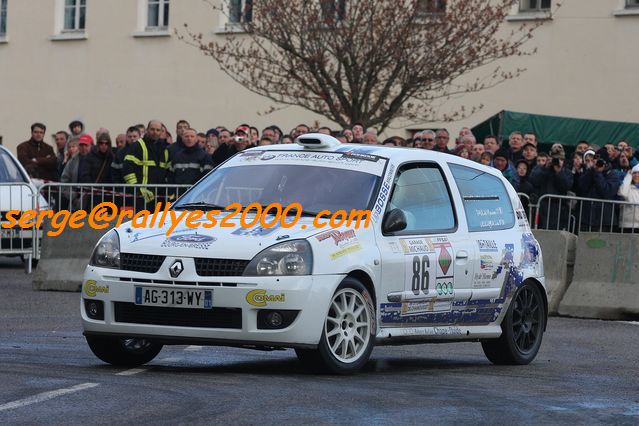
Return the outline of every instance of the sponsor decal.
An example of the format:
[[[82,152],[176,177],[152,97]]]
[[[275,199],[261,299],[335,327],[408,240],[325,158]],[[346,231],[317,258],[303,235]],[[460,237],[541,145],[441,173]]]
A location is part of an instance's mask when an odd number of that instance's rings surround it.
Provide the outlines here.
[[[211,244],[217,240],[215,237],[199,234],[181,234],[179,235],[174,235],[167,238],[161,245],[161,247],[180,248],[192,248],[196,249],[207,250]]]
[[[349,151],[342,154],[342,157],[359,159],[359,160],[376,162],[381,158],[379,157],[374,155],[362,153],[358,153],[354,151]]]
[[[408,255],[412,254],[431,253],[435,252],[435,247],[430,239],[422,238],[410,238],[408,239],[400,239],[399,243],[404,253]]]
[[[398,254],[401,252],[399,247],[397,243],[393,242],[389,242],[389,246],[392,253],[394,253]]]
[[[361,244],[357,243],[358,244],[351,245],[344,248],[335,252],[330,254],[329,256],[331,260],[334,260],[342,256],[361,250],[362,248]]]
[[[489,272],[475,272],[473,279],[473,288],[481,289],[482,288],[490,288],[493,278],[493,274]]]
[[[275,154],[268,153],[261,156],[261,160],[264,161],[271,160],[277,157]]]
[[[266,306],[270,303],[276,302],[281,303],[285,302],[285,293],[273,294],[268,294],[266,290],[253,290],[246,294],[246,301],[253,306],[262,307]]]
[[[109,293],[109,285],[103,286],[99,286],[95,280],[87,280],[83,286],[84,293],[89,297],[95,297],[99,293],[105,293],[105,294]]]
[[[349,244],[357,241],[357,238],[355,234],[355,231],[351,229],[345,231],[333,230],[325,232],[320,234],[315,237],[317,240],[321,242],[328,239],[328,238],[332,238],[336,246],[342,247]]]
[[[247,162],[251,162],[256,161],[261,158],[264,153],[264,151],[251,151],[247,152],[245,151],[246,152],[241,152],[238,156],[240,160]]]
[[[456,326],[451,326],[447,327],[434,327],[434,334],[437,335],[463,335],[464,333],[462,329]]]
[[[378,222],[379,218],[383,211],[383,206],[387,199],[390,193],[392,178],[393,180],[395,169],[395,164],[391,164],[388,170],[377,199],[374,208],[373,206],[372,218],[373,222]]]
[[[532,233],[523,233],[521,241],[522,254],[521,258],[520,267],[526,267],[536,265],[539,261],[540,248],[538,243]]]
[[[454,274],[453,268],[452,255],[453,251],[452,246],[447,237],[436,237],[431,240],[437,256],[437,271],[436,278],[452,278]]]
[[[483,270],[492,270],[494,267],[494,261],[492,256],[488,255],[481,255],[480,258],[480,269]]]
[[[251,228],[247,228],[241,227],[232,232],[231,235],[242,236],[248,236],[255,237],[266,236],[279,229],[279,224],[269,228],[264,228],[258,225]]]
[[[452,305],[451,301],[440,301],[433,299],[428,301],[412,302],[408,302],[402,303],[400,314],[402,316],[406,316],[422,314],[426,313],[451,311]]]
[[[480,252],[497,252],[498,250],[497,244],[495,240],[477,240]]]
[[[437,295],[440,296],[453,295],[454,293],[454,286],[452,281],[447,281],[449,282],[437,282],[436,287]]]

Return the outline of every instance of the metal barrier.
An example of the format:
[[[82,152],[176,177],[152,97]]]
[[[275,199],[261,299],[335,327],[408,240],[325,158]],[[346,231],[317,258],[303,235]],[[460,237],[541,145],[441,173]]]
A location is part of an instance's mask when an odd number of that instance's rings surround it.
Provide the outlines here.
[[[533,222],[535,211],[536,205],[533,204],[529,195],[524,193],[517,193],[520,200],[524,209],[527,213],[527,218],[530,226],[532,229],[534,221]]]
[[[39,245],[39,241],[42,233],[36,225],[30,229],[24,229],[17,225],[7,229],[0,227],[0,255],[21,256],[25,263],[25,270],[29,275],[32,271],[32,262],[38,260],[40,256]],[[0,222],[7,223],[9,222],[7,214],[10,210],[16,210],[22,212],[29,210],[36,211],[38,207],[37,202],[38,194],[28,183],[0,183]],[[14,216],[17,221],[21,216]]]
[[[635,223],[639,225],[639,204],[624,201],[587,198],[546,194],[540,197],[535,207],[536,211],[534,225],[534,229],[563,230],[576,234],[580,232],[622,233],[639,233],[639,227],[635,227]]]
[[[46,183],[40,189],[40,193],[45,199],[53,210],[67,210],[71,211],[84,210],[88,211],[102,202],[110,202],[121,208],[131,209],[135,212],[142,210],[153,210],[157,202],[173,202],[187,190],[192,185],[177,185],[173,184],[155,185],[127,184],[55,183]]]

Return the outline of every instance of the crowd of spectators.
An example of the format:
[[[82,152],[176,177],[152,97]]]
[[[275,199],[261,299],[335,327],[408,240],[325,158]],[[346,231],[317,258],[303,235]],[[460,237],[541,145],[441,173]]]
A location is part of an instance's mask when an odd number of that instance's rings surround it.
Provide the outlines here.
[[[18,158],[32,178],[64,183],[129,184],[193,184],[210,170],[238,152],[256,146],[293,143],[297,136],[313,131],[333,135],[341,142],[432,150],[462,157],[498,169],[520,194],[525,202],[533,204],[543,195],[569,195],[600,200],[622,200],[639,203],[639,155],[624,139],[600,147],[583,140],[577,143],[571,156],[567,157],[564,146],[554,143],[547,152],[542,152],[533,132],[512,132],[503,144],[495,135],[487,135],[479,142],[468,127],[462,128],[452,144],[448,129],[418,131],[409,139],[393,136],[380,141],[376,130],[368,130],[361,124],[337,131],[325,126],[313,128],[302,123],[285,134],[276,124],[260,130],[247,124],[241,124],[232,130],[221,125],[199,133],[184,119],[175,124],[175,137],[161,121],[151,120],[146,126],[142,124],[132,125],[113,139],[108,129],[100,128],[95,133],[95,137],[87,132],[82,121],[74,120],[69,125],[69,131],[59,131],[54,134],[55,150],[44,141],[46,126],[40,122],[31,125],[31,138],[18,146]],[[621,230],[628,231],[639,229],[639,208],[618,209],[611,204],[593,203],[580,203],[578,207],[561,199],[552,199],[539,205],[540,228],[569,229],[572,220],[573,231],[576,216],[581,229]],[[153,193],[143,194],[146,201],[151,201]]]

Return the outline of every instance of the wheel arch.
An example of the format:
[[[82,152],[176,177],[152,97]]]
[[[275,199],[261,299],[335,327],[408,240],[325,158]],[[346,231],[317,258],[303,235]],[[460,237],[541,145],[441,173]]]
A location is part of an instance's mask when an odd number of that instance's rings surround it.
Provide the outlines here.
[[[544,305],[544,309],[546,316],[546,320],[544,324],[544,332],[546,331],[548,320],[547,322],[548,314],[548,299],[545,288],[544,287],[537,279],[530,277],[525,280],[524,279],[524,283],[529,283],[536,286],[539,290],[542,295]]]
[[[375,287],[372,279],[369,274],[364,271],[358,269],[352,271],[347,274],[347,277],[351,277],[359,280],[364,286],[371,295],[373,299],[374,305],[377,311],[377,296],[375,291]]]

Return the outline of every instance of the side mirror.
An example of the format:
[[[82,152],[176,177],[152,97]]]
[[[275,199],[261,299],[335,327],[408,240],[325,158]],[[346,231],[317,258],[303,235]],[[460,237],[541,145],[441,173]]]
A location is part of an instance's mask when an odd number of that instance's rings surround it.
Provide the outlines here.
[[[401,209],[395,208],[386,214],[383,221],[382,228],[384,234],[404,230],[407,226],[407,222],[406,217],[404,213]]]

